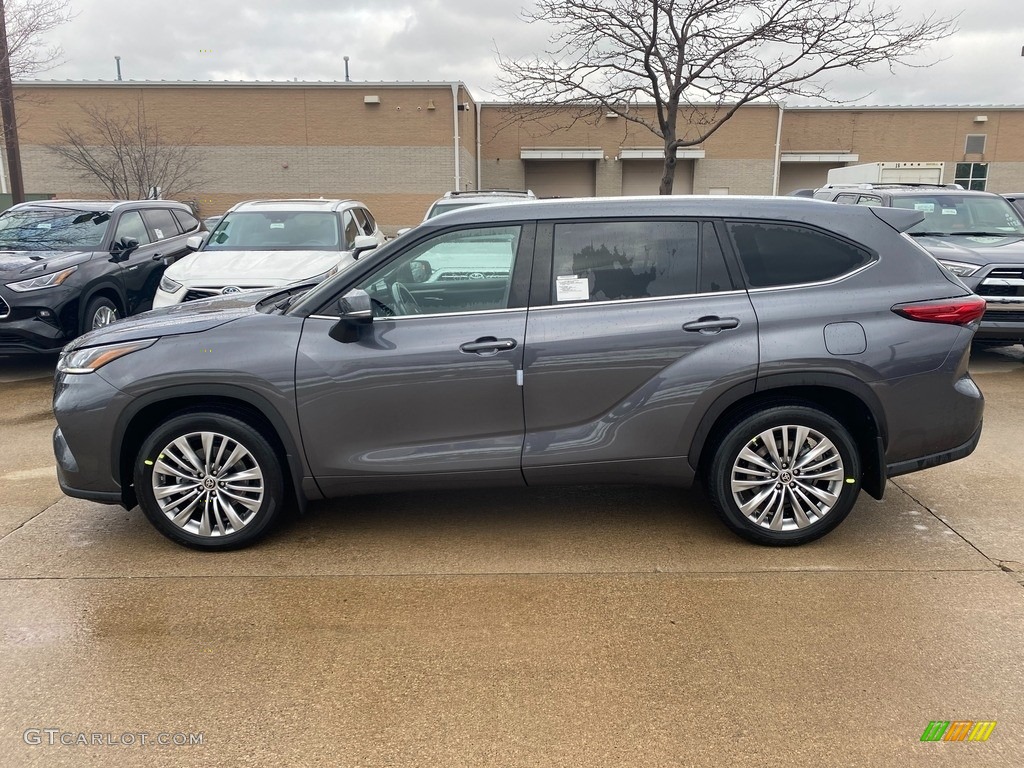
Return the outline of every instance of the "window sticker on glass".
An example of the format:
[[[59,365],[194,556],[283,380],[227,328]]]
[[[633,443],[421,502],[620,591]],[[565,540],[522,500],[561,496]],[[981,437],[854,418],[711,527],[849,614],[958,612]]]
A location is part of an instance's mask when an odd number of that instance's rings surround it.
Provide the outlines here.
[[[942,215],[957,215],[957,210],[954,208],[943,208],[941,211]]]
[[[914,203],[914,210],[921,211],[927,213],[933,213],[935,209],[935,203],[919,203]]]
[[[590,296],[589,283],[588,278],[579,278],[574,275],[556,277],[556,300],[560,302],[565,301],[588,301]]]
[[[284,222],[272,222],[270,225],[270,229],[283,229],[286,227],[285,226]]]
[[[154,228],[154,231],[157,238],[160,239],[164,238],[164,235],[162,230],[158,228]]]

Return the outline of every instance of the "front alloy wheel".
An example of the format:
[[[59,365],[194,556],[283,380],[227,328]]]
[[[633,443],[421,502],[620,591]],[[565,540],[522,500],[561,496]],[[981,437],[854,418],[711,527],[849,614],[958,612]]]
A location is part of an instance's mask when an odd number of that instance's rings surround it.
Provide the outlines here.
[[[161,533],[182,544],[203,549],[229,549],[246,545],[260,536],[279,510],[283,497],[282,473],[276,454],[263,436],[243,421],[221,414],[188,414],[171,419],[151,434],[141,450],[135,472],[136,490],[140,505],[148,518]]]
[[[820,537],[837,526],[852,508],[860,489],[860,467],[856,448],[846,429],[828,415],[807,406],[778,406],[743,419],[732,427],[721,442],[710,471],[709,483],[712,499],[719,514],[733,531],[757,543],[779,545],[801,544]]]

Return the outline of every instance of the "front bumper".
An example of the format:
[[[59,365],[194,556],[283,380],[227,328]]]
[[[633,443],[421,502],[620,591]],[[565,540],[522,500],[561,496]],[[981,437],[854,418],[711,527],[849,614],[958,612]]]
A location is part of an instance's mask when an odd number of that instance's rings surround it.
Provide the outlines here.
[[[123,503],[123,494],[113,454],[113,444],[115,417],[127,402],[127,396],[102,378],[98,373],[79,375],[57,373],[55,380],[53,407],[58,424],[52,439],[59,485],[66,495],[109,504]]]

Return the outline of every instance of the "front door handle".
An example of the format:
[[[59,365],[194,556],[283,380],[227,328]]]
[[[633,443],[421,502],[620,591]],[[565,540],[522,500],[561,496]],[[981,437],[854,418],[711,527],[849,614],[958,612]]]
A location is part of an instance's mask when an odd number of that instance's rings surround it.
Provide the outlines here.
[[[159,253],[155,253],[152,257],[152,260],[155,261],[161,260],[163,257],[163,255]]]
[[[690,332],[698,332],[706,334],[710,334],[717,333],[723,330],[737,328],[740,321],[736,318],[721,318],[717,316],[706,316],[700,318],[696,321],[688,322],[682,326],[683,330]]]
[[[461,351],[468,353],[484,354],[510,350],[517,346],[516,340],[510,338],[498,339],[494,337],[483,337],[471,342],[464,343],[460,347]]]

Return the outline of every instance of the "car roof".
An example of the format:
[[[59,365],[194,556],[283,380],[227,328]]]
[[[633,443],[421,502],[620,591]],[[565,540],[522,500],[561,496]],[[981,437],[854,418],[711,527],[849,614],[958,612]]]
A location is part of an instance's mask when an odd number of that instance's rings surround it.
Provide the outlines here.
[[[284,212],[322,211],[330,212],[356,206],[365,207],[362,203],[351,199],[266,199],[243,201],[232,207],[229,212],[275,211]]]
[[[551,220],[603,218],[622,219],[651,216],[765,218],[795,219],[809,221],[822,220],[830,215],[872,215],[873,208],[862,206],[840,206],[827,201],[803,197],[775,196],[708,196],[686,195],[674,196],[572,198],[532,201],[528,204],[510,203],[463,207],[428,220],[415,229],[419,231],[463,224],[499,224],[531,220]],[[847,214],[844,209],[852,209],[863,213]]]
[[[28,201],[14,205],[11,209],[42,209],[46,208],[83,211],[113,212],[118,209],[128,207],[136,208],[169,207],[190,211],[189,206],[181,202],[168,200],[81,200],[64,199],[60,200],[50,200]]]

